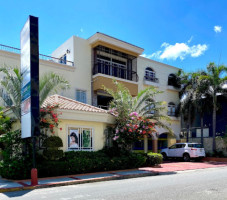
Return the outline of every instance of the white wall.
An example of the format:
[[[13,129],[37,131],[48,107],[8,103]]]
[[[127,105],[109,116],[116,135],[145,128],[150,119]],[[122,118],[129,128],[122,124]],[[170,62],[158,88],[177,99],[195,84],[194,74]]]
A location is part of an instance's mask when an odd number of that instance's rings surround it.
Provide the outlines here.
[[[158,91],[163,91],[163,93],[157,95],[156,98],[157,101],[162,101],[166,102],[166,111],[165,111],[167,114],[167,107],[169,102],[173,102],[176,105],[180,104],[179,103],[179,92],[176,90],[168,90],[168,78],[169,74],[173,73],[177,73],[179,69],[175,67],[158,62],[155,61],[150,59],[145,58],[140,56],[137,60],[137,71],[139,78],[139,83],[138,88],[139,86],[139,91],[149,86],[149,85],[144,84],[145,69],[148,67],[152,68],[155,72],[156,74],[156,78],[158,78],[159,82],[155,85]],[[180,130],[180,117],[179,119],[175,117],[171,117],[172,121],[171,122],[171,127],[175,134],[177,138],[179,138]]]

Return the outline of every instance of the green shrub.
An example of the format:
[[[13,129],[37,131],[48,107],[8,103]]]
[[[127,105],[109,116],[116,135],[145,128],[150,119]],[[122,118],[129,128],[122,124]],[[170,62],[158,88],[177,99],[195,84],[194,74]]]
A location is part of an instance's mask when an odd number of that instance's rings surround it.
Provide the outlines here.
[[[68,175],[68,167],[66,162],[64,161],[43,161],[39,163],[37,163],[38,176],[39,178],[46,177],[59,176],[64,175]]]
[[[49,149],[45,149],[43,152],[43,157],[47,160],[58,160],[62,158],[63,156],[63,150]]]
[[[130,153],[131,152],[124,150],[126,149],[122,149],[116,146],[112,146],[114,147],[105,147],[101,150],[97,152],[99,152],[103,153],[110,157],[113,157],[125,155],[129,155]]]
[[[2,143],[2,159],[3,159],[0,164],[0,175],[5,178],[14,179],[24,179],[30,177],[30,173],[32,166],[31,143],[30,139],[21,139],[21,132],[18,130],[19,131],[9,132],[3,135],[0,139],[0,143]]]
[[[163,161],[163,157],[162,155],[158,153],[153,153],[151,152],[147,154],[147,160],[146,164],[149,165],[153,166],[158,165],[160,165]]]
[[[60,137],[56,136],[51,136],[47,138],[44,140],[44,141],[42,146],[46,148],[58,148],[63,147],[63,143]]]
[[[43,143],[43,147],[47,148],[43,151],[43,157],[47,160],[58,160],[62,158],[63,156],[63,151],[58,149],[60,148],[58,147],[63,147],[63,143],[60,137],[56,136],[53,136],[46,138]]]
[[[38,177],[46,177],[68,175],[93,172],[125,169],[136,168],[144,165],[146,161],[146,157],[140,154],[133,153],[129,152],[125,152],[120,155],[117,154],[120,152],[110,153],[112,148],[95,152],[73,151],[66,152],[62,158],[58,160],[44,160],[42,155],[37,155],[37,161]],[[25,179],[30,178],[30,173],[32,166],[32,158],[24,156],[26,157],[15,158],[6,160],[0,163],[0,173],[3,177],[13,179]]]
[[[214,157],[218,157],[222,158],[225,157],[225,156],[223,151],[219,151],[215,150],[212,155]]]

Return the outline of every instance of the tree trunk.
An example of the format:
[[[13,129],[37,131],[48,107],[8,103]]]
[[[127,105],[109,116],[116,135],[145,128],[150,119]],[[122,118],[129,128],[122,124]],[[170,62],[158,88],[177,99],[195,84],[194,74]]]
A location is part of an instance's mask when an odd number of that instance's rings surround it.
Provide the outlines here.
[[[191,130],[191,105],[189,105],[189,111],[188,122],[187,133],[187,137],[186,142],[189,142],[189,138]]]
[[[204,127],[203,122],[203,114],[201,114],[201,142],[202,146],[204,142],[203,135],[203,127],[204,129],[203,125]]]
[[[213,146],[212,147],[213,153],[216,149],[216,143],[215,139],[216,135],[216,101],[214,101],[213,110],[213,119],[212,123],[214,124],[212,124],[213,128],[212,130],[213,138]]]
[[[144,135],[144,153],[148,153],[148,139],[147,135]]]

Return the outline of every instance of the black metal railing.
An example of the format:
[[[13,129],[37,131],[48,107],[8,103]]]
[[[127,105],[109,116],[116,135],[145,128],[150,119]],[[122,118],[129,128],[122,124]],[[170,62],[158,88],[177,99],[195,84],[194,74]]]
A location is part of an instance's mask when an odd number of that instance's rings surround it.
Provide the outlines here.
[[[64,62],[63,63],[61,58],[57,58],[41,54],[39,54],[39,58],[43,60],[49,61],[51,62],[63,64],[71,66],[74,66],[74,62],[70,61],[67,61],[67,60]],[[0,50],[11,52],[15,53],[20,54],[20,49],[18,48],[13,47],[5,45],[0,44]]]
[[[107,110],[109,109],[109,106],[102,105],[98,105],[97,107],[102,109]]]
[[[159,79],[157,78],[152,77],[148,76],[144,76],[144,80],[147,81],[156,82],[154,83],[159,83]]]
[[[94,63],[93,71],[93,75],[100,73],[102,74],[109,75],[115,77],[132,81],[138,82],[138,76],[136,72],[134,71],[128,70],[125,68],[118,65],[106,63],[99,62],[95,64]]]

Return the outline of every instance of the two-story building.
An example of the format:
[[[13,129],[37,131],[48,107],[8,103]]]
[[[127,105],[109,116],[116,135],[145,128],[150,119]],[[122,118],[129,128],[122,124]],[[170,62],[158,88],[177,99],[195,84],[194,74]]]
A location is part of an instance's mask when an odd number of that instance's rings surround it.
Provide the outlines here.
[[[179,102],[179,89],[171,81],[174,76],[174,74],[178,72],[179,68],[158,62],[141,56],[144,49],[134,45],[102,33],[97,32],[88,39],[84,39],[79,37],[73,36],[56,49],[51,56],[47,56],[40,54],[40,75],[52,71],[65,77],[68,81],[70,85],[70,89],[60,92],[59,95],[87,104],[104,109],[107,109],[112,97],[103,91],[103,85],[109,88],[113,88],[113,78],[122,83],[128,88],[132,96],[136,96],[139,91],[151,85],[164,92],[158,96],[156,100],[166,102],[166,114],[170,116],[171,120],[171,125],[174,135],[169,134],[167,131],[161,128],[157,128],[157,138],[148,139],[148,148],[152,150],[168,146],[180,139],[180,118],[175,116],[176,107]],[[0,44],[0,66],[5,65],[16,67],[20,67],[20,49],[6,46]],[[135,149],[143,148],[143,141],[137,143]]]

